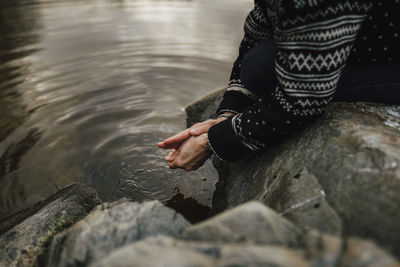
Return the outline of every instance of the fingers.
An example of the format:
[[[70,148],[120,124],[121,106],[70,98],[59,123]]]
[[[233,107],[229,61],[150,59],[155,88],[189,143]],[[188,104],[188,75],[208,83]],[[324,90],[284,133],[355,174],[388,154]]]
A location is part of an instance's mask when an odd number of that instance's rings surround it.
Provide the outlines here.
[[[183,142],[191,136],[190,131],[190,129],[187,129],[173,136],[168,138],[161,142],[157,144],[160,148],[169,149],[176,148]]]
[[[208,132],[210,128],[211,127],[216,124],[227,119],[224,117],[219,118],[214,120],[208,120],[201,123],[200,123],[196,126],[196,124],[190,128],[190,134],[194,136],[198,136]],[[194,127],[195,125],[196,127]]]
[[[197,123],[195,124],[191,127],[173,136],[168,138],[163,141],[158,143],[158,147],[166,149],[170,149],[179,147],[183,142],[192,136],[197,136],[208,132],[209,128],[215,124],[219,122],[219,120],[212,120],[210,119],[203,122]]]
[[[209,128],[213,125],[211,124],[206,124],[208,125],[203,125],[197,128],[191,129],[190,132],[191,135],[196,136],[203,134],[208,132]]]
[[[177,158],[179,154],[175,148],[173,151],[168,154],[165,158],[166,161],[173,161]]]
[[[179,149],[174,152],[171,152],[166,158],[169,167],[173,169],[178,168],[184,169],[186,171],[192,171],[200,168],[211,154],[210,149],[205,146],[203,142],[207,142],[207,138],[204,139],[201,135],[197,137],[192,137],[180,146]]]
[[[208,120],[193,126],[190,129],[190,134],[194,136],[197,136],[202,134],[207,133],[210,127],[217,123],[217,121],[215,120]]]

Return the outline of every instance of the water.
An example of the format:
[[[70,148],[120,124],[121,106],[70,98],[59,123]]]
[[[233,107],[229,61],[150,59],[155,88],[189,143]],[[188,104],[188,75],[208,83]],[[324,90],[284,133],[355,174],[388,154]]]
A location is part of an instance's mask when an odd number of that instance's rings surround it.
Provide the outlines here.
[[[208,168],[192,173],[168,169],[163,159],[166,153],[155,146],[158,141],[184,128],[185,124],[184,106],[209,92],[225,86],[242,34],[242,26],[245,16],[251,7],[251,0],[130,0],[52,1],[0,0],[0,219],[47,197],[59,189],[77,181],[93,186],[104,200],[112,200],[121,197],[128,197],[135,200],[156,199],[167,201],[179,193],[195,199],[205,205],[209,205],[214,181],[208,179],[213,175]]]

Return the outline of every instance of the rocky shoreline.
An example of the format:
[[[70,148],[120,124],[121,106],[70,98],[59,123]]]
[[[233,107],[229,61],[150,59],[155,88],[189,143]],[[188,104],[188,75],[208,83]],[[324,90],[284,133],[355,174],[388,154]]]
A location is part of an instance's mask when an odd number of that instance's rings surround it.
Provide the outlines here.
[[[157,201],[134,202],[124,199],[111,203],[102,203],[93,189],[81,184],[74,184],[60,191],[45,201],[0,221],[0,266],[399,266],[400,250],[400,108],[373,104],[332,103],[323,118],[275,147],[250,156],[242,161],[229,164],[213,160],[220,177],[214,196],[212,210],[213,216],[198,223],[191,223],[174,210]],[[211,117],[223,91],[218,91],[186,107],[189,125]]]

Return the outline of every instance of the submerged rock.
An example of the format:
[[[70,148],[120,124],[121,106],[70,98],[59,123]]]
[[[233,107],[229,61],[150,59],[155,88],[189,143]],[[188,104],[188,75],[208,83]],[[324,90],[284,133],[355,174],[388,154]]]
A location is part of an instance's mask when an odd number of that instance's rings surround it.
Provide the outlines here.
[[[64,189],[63,189],[48,199],[7,219],[0,223],[4,232],[0,237],[0,266],[28,266],[39,265],[42,256],[53,237],[59,232],[67,228],[88,214],[100,201],[95,190],[80,184],[74,184]]]
[[[400,183],[400,107],[368,103],[331,103],[322,117],[302,130],[291,135],[288,139],[272,148],[251,155],[238,162],[226,164],[215,164],[218,168],[220,177],[213,203],[213,212],[217,213],[250,200],[260,200],[297,225],[306,229],[315,228],[321,231],[333,234],[353,235],[373,239],[400,257]],[[222,90],[194,103],[187,108],[189,125],[198,121],[212,116],[224,90]]]
[[[148,237],[160,234],[171,236],[179,235],[190,223],[184,219],[181,215],[166,207],[158,201],[139,203],[122,200],[122,201],[100,205],[87,217],[69,229],[57,235],[53,240],[49,249],[48,255],[47,266],[86,266],[94,260],[99,260],[115,249]]]

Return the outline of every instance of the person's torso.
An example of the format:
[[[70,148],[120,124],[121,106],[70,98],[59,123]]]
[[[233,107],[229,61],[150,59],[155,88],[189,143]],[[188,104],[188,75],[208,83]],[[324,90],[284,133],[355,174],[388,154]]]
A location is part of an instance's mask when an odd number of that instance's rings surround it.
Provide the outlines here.
[[[348,63],[398,62],[400,62],[400,0],[363,1],[349,0],[345,1],[329,0],[255,0],[264,8],[265,14],[274,29],[276,27],[296,27],[305,25],[309,23],[328,21],[339,13],[348,14],[363,14],[363,5],[373,3],[358,33],[349,57]],[[344,24],[338,30],[344,31],[348,30]],[[284,14],[282,19],[280,16]]]

